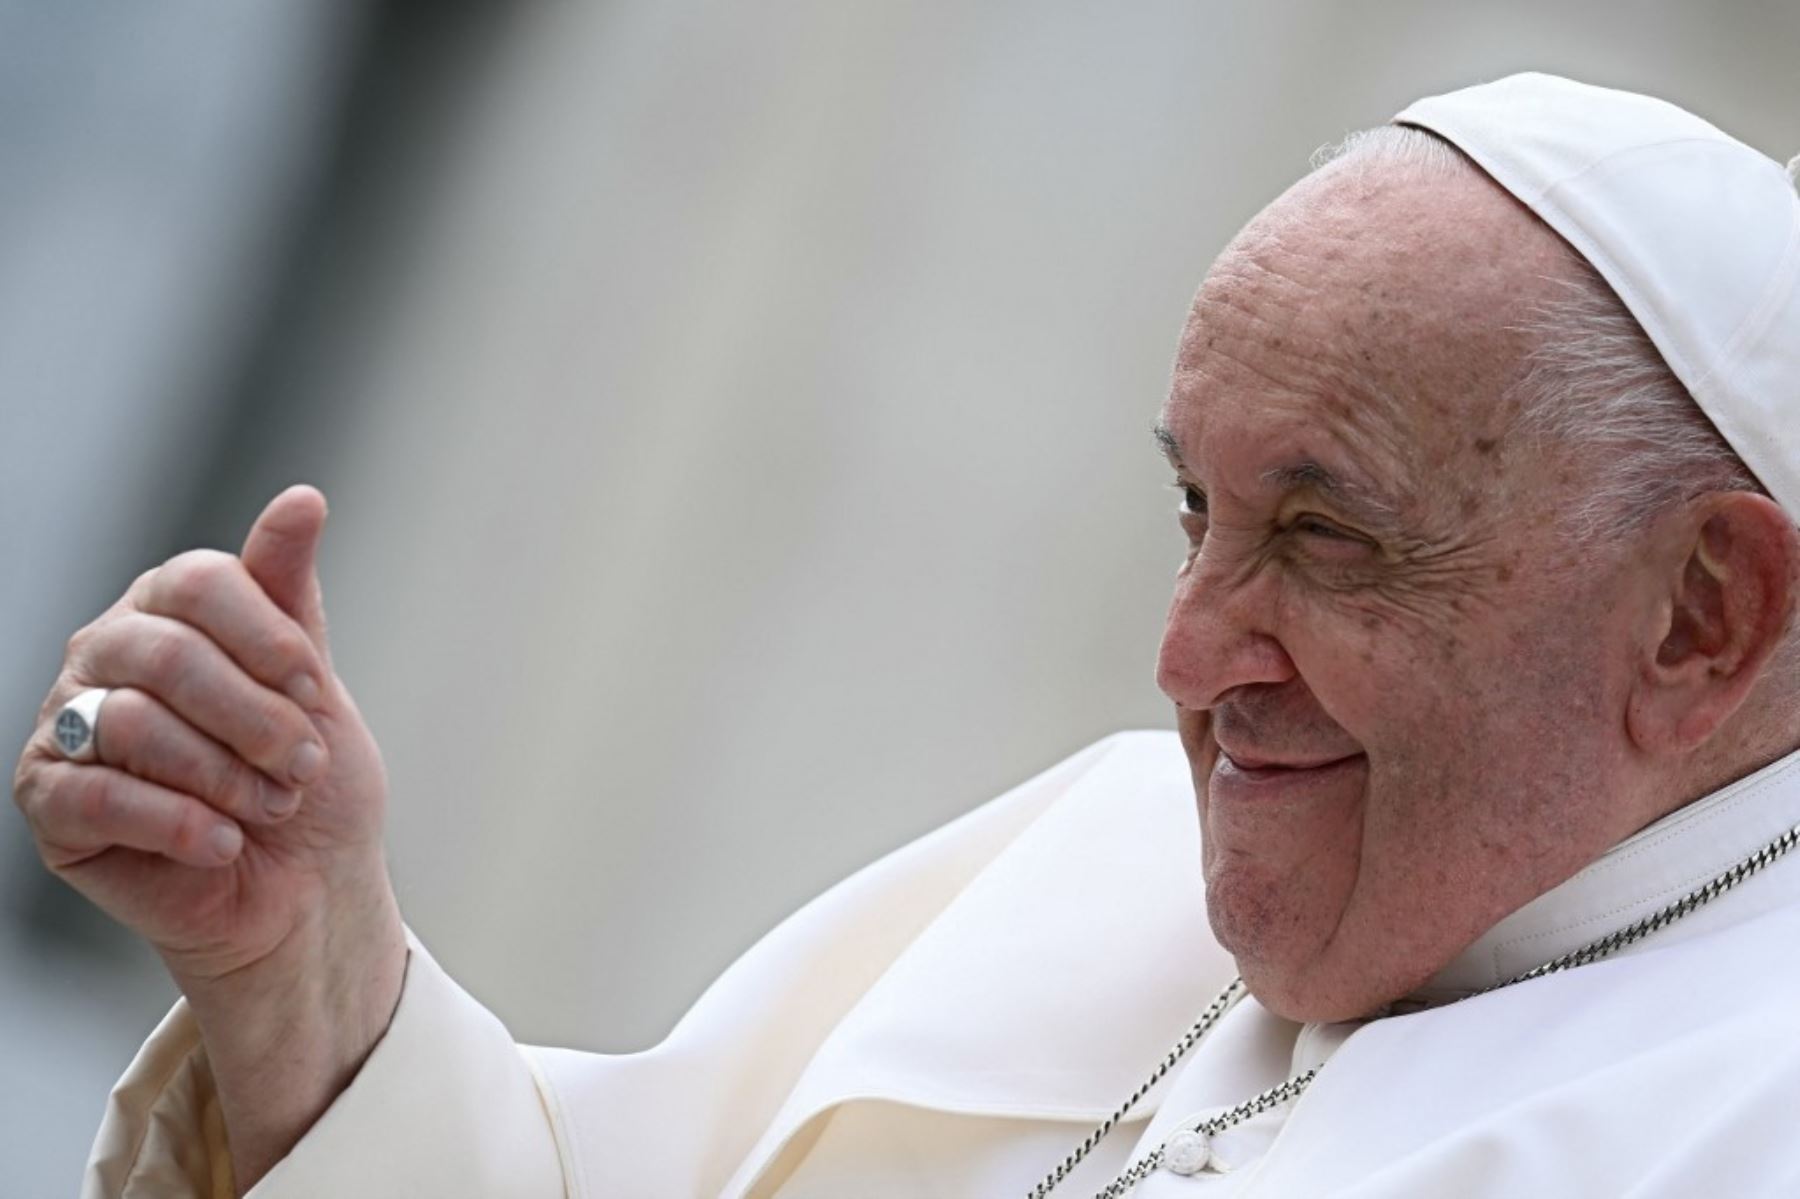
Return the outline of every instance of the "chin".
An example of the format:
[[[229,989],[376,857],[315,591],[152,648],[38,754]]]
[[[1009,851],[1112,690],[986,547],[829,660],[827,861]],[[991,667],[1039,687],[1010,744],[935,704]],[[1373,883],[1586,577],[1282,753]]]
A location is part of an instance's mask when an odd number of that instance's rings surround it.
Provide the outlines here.
[[[1252,871],[1219,869],[1207,881],[1207,912],[1215,939],[1234,959],[1240,976],[1259,1003],[1279,1016],[1299,1022],[1330,1022],[1357,1017],[1380,1006],[1386,999],[1365,1000],[1329,967],[1330,941],[1329,929],[1315,936],[1300,935],[1307,923],[1284,890]]]
[[[1367,954],[1358,954],[1347,963],[1328,933],[1315,937],[1299,937],[1291,912],[1286,920],[1265,905],[1238,902],[1259,894],[1253,890],[1237,893],[1227,885],[1208,888],[1209,916],[1217,942],[1232,955],[1245,986],[1261,1005],[1280,1017],[1301,1023],[1332,1023],[1366,1017],[1416,988],[1430,973],[1414,978],[1399,971],[1373,971]]]
[[[1240,955],[1236,958],[1240,974],[1248,990],[1262,1006],[1278,1016],[1299,1023],[1333,1023],[1369,1017],[1396,1000],[1412,992],[1430,976],[1407,978],[1360,974],[1346,978],[1316,964],[1287,966]]]
[[[1239,968],[1247,989],[1266,1010],[1295,1023],[1333,1023],[1360,1018],[1380,1008],[1388,1000],[1362,1001],[1332,990],[1322,990],[1302,979],[1297,981],[1279,972],[1266,972],[1246,966]]]

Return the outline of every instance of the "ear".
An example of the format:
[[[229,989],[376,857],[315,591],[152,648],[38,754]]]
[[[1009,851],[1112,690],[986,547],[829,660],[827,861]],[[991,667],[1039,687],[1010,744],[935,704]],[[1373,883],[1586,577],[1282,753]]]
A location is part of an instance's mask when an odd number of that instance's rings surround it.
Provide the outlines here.
[[[1767,497],[1742,491],[1710,494],[1677,517],[1675,553],[1662,560],[1680,564],[1661,583],[1658,610],[1666,616],[1659,641],[1641,665],[1627,711],[1627,727],[1634,742],[1650,753],[1687,753],[1709,740],[1741,706],[1782,640],[1800,589],[1800,534],[1791,518]]]

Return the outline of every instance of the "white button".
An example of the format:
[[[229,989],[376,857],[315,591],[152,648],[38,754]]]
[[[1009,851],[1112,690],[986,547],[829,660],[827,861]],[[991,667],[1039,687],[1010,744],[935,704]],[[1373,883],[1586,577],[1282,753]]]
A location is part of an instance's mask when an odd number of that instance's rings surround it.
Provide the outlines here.
[[[1169,1137],[1164,1144],[1161,1164],[1173,1173],[1183,1176],[1191,1176],[1204,1168],[1210,1157],[1209,1137],[1197,1131],[1182,1130]]]

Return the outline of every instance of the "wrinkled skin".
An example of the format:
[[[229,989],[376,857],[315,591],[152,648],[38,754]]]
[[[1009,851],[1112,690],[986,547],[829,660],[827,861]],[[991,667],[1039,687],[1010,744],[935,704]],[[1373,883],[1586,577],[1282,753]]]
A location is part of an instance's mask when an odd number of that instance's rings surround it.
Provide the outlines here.
[[[1161,427],[1184,497],[1181,520],[1188,537],[1161,649],[1157,681],[1174,702],[1198,797],[1210,922],[1254,993],[1269,1008],[1295,1019],[1343,1019],[1365,1014],[1419,986],[1487,928],[1685,798],[1674,780],[1656,781],[1624,718],[1638,667],[1665,625],[1650,562],[1621,545],[1579,551],[1559,518],[1581,492],[1586,474],[1570,455],[1525,445],[1507,395],[1529,347],[1513,326],[1569,276],[1569,252],[1546,226],[1485,177],[1429,178],[1402,168],[1358,172],[1337,166],[1303,180],[1250,224],[1220,256],[1200,289],[1182,337]]]

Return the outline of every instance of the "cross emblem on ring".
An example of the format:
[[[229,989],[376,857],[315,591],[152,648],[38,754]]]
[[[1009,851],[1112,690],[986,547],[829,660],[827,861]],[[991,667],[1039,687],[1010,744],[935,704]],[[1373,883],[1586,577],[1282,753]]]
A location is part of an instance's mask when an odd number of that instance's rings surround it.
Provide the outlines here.
[[[72,755],[80,750],[87,742],[91,734],[91,726],[79,713],[72,710],[65,709],[58,715],[54,729],[58,742],[65,754]]]

